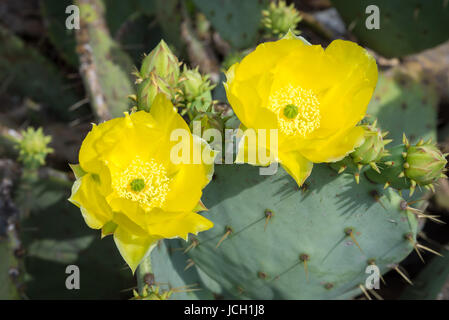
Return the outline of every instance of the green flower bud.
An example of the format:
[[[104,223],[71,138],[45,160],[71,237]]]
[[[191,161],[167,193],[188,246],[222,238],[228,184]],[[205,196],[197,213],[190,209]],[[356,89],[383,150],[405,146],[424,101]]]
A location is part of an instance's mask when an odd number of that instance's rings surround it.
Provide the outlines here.
[[[141,110],[149,111],[153,101],[158,93],[162,93],[166,95],[170,100],[173,100],[175,91],[170,87],[168,85],[163,79],[159,77],[154,73],[150,73],[149,77],[145,79],[145,80],[138,84],[137,91],[137,99],[138,109]]]
[[[366,175],[371,182],[384,183],[386,187],[390,186],[396,189],[410,189],[410,197],[413,193],[417,185],[422,186],[433,191],[433,183],[437,181],[440,177],[445,177],[444,172],[447,161],[445,157],[437,147],[429,141],[425,143],[422,140],[415,145],[411,145],[404,134],[403,144],[396,146],[390,150],[391,154],[383,158],[380,164],[380,173],[373,170],[366,171]]]
[[[142,65],[140,71],[140,77],[144,79],[149,77],[151,73],[155,73],[159,77],[165,81],[169,86],[174,87],[177,85],[179,78],[180,73],[179,66],[180,64],[177,58],[172,52],[167,45],[162,39],[159,44],[143,59]]]
[[[15,147],[19,150],[19,156],[18,160],[23,164],[25,168],[30,169],[36,169],[40,166],[45,164],[45,159],[48,154],[53,152],[53,149],[47,146],[52,140],[51,136],[45,136],[43,133],[42,128],[35,129],[29,126],[26,131],[21,131],[22,138]]]
[[[442,153],[435,145],[428,143],[419,144],[419,143],[414,146],[410,146],[407,150],[404,167],[405,169],[405,175],[410,179],[415,181],[419,185],[428,185],[440,178],[447,163],[447,161]]]
[[[198,67],[192,70],[189,69],[184,66],[182,74],[182,80],[180,83],[180,90],[181,88],[184,104],[187,108],[194,109],[198,111],[207,111],[211,105],[212,99],[211,91],[215,86],[210,84],[209,77],[208,75],[201,75],[199,71],[198,72]]]
[[[285,1],[279,1],[278,6],[272,1],[268,9],[262,11],[263,19],[262,17],[262,22],[264,26],[267,30],[270,36],[272,35],[277,36],[286,34],[290,28],[294,33],[299,34],[299,32],[295,30],[298,24],[302,19],[302,18],[298,11],[295,9],[294,4],[287,6]]]
[[[373,163],[380,160],[385,154],[385,145],[389,143],[392,140],[384,140],[383,137],[387,134],[383,134],[380,129],[376,128],[375,124],[371,125],[363,125],[365,139],[363,144],[356,148],[354,152],[350,153],[352,158],[356,164],[361,164],[365,165]]]

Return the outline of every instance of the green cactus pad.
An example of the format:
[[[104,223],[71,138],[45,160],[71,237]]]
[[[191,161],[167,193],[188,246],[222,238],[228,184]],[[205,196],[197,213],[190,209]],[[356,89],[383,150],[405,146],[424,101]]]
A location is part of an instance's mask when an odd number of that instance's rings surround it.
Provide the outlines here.
[[[449,39],[449,6],[447,2],[442,0],[438,1],[418,0],[405,1],[377,0],[362,0],[358,1],[336,0],[332,0],[332,2],[353,34],[356,35],[360,43],[367,46],[386,57],[398,57],[422,51],[422,50],[433,47]],[[379,9],[379,29],[375,29],[369,30],[364,23],[371,13],[368,14],[364,12],[369,5],[376,5]]]
[[[383,130],[389,131],[388,139],[393,139],[392,145],[396,145],[402,141],[403,132],[407,135],[411,143],[416,142],[421,138],[426,139],[432,138],[435,142],[436,136],[438,102],[438,96],[435,90],[423,81],[419,81],[403,73],[393,69],[392,72],[380,73],[378,83],[375,91],[368,107],[367,113],[375,119],[377,119],[379,127]]]
[[[261,12],[266,5],[267,1],[249,0],[242,1],[234,0],[218,0],[214,1],[206,0],[193,0],[194,4],[204,13],[211,23],[214,28],[219,32],[223,39],[229,42],[234,49],[242,49],[247,48],[255,44],[262,15]]]
[[[152,271],[155,276],[155,283],[160,285],[162,290],[175,289],[175,292],[171,295],[170,299],[175,300],[181,300],[214,299],[226,296],[220,285],[210,278],[200,270],[193,266],[186,269],[189,263],[188,258],[183,252],[182,247],[182,241],[175,239],[162,241],[152,250],[151,257]],[[181,290],[184,288],[193,290],[191,291]]]
[[[417,221],[414,215],[401,209],[402,198],[391,189],[383,191],[382,186],[363,181],[357,186],[350,175],[338,175],[325,165],[316,165],[310,177],[299,190],[293,180],[282,168],[273,176],[260,176],[257,168],[248,165],[234,166],[216,166],[214,179],[205,190],[203,201],[209,209],[207,215],[215,224],[214,228],[198,235],[199,245],[187,252],[194,264],[236,297],[263,299],[330,299],[347,298],[356,294],[359,284],[364,284],[367,276],[364,271],[371,258],[384,274],[406,257],[413,249],[412,244],[405,239],[404,235],[410,233],[416,238]],[[300,259],[301,255],[308,255],[307,268]]]

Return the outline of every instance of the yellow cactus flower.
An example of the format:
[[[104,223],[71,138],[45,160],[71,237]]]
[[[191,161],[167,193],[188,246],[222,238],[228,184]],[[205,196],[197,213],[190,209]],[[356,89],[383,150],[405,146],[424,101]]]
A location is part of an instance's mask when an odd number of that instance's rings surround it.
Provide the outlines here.
[[[266,165],[276,161],[301,185],[310,174],[314,163],[339,161],[363,142],[363,128],[357,125],[364,116],[377,82],[378,71],[375,59],[364,49],[351,41],[335,40],[325,50],[319,45],[311,45],[292,37],[261,44],[240,62],[231,66],[226,75],[227,79],[225,86],[227,97],[241,124],[244,134],[239,147],[237,162],[246,162],[255,165]],[[277,150],[270,150],[270,146],[264,141],[245,139],[249,128],[253,133],[260,129],[277,129],[278,135]],[[270,163],[249,160],[246,152],[261,148],[272,153]]]
[[[102,236],[113,233],[115,242],[122,256],[133,272],[159,239],[179,237],[187,240],[189,233],[196,234],[212,227],[213,223],[197,213],[198,209],[205,209],[200,200],[203,188],[209,183],[213,173],[213,163],[189,160],[177,164],[171,160],[171,149],[180,145],[192,157],[197,151],[214,158],[215,154],[203,140],[191,134],[188,126],[167,98],[160,93],[152,104],[150,113],[140,111],[93,126],[83,142],[79,154],[79,165],[71,166],[77,178],[73,186],[70,201],[79,207],[86,224],[93,229],[102,229]],[[189,137],[178,142],[171,140],[171,133],[178,129],[183,130]]]

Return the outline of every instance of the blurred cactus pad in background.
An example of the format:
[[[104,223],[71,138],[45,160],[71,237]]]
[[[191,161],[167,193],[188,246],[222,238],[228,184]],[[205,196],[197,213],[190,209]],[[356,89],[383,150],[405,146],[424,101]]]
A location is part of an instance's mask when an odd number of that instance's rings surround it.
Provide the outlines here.
[[[449,183],[445,174],[449,147],[449,0],[386,1],[310,0],[280,1],[258,0],[17,0],[0,2],[0,299],[433,299],[449,299]],[[79,209],[68,201],[79,167],[68,165],[77,163],[81,143],[93,125],[121,116],[124,112],[149,111],[157,94],[165,95],[194,132],[194,121],[201,122],[201,134],[208,129],[216,129],[225,136],[225,129],[237,129],[241,124],[226,96],[224,85],[227,70],[263,43],[285,37],[326,48],[334,39],[350,40],[364,47],[378,64],[378,82],[360,126],[364,129],[364,142],[338,162],[314,164],[312,173],[300,187],[282,167],[273,175],[259,175],[259,167],[246,164],[216,164],[211,182],[204,188],[200,206],[215,227],[186,239],[160,240],[134,275],[116,248],[113,238],[87,226]],[[72,291],[66,288],[67,268],[72,264],[80,269],[80,288]],[[380,273],[380,290],[367,287],[368,267],[377,267]],[[212,138],[207,141],[213,148],[222,148],[221,143]],[[73,21],[79,22],[79,28],[69,28]]]

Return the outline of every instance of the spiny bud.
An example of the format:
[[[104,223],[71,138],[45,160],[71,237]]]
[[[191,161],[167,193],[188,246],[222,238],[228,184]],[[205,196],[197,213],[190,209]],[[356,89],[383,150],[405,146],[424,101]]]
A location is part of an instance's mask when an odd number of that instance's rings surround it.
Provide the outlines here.
[[[415,181],[419,185],[426,185],[431,184],[441,177],[447,161],[440,150],[433,144],[427,143],[418,143],[417,145],[411,146],[407,150],[407,152],[404,166],[405,168],[405,175],[409,178]]]
[[[403,143],[390,149],[390,154],[384,158],[380,164],[381,172],[379,173],[374,170],[370,170],[366,172],[367,178],[373,182],[385,184],[399,190],[404,189],[410,189],[410,196],[412,196],[417,185],[422,186],[433,191],[433,183],[441,177],[444,177],[443,171],[447,162],[444,155],[435,145],[428,142],[419,141],[417,144],[411,145],[405,137]]]
[[[170,87],[163,79],[159,77],[154,73],[150,73],[149,77],[145,79],[145,80],[138,84],[137,91],[137,102],[139,110],[144,110],[149,112],[153,101],[158,93],[163,93],[171,100],[173,100],[174,92]]]
[[[174,87],[177,85],[179,78],[180,73],[179,66],[180,64],[177,58],[172,52],[165,42],[162,39],[159,44],[143,59],[142,64],[140,71],[140,77],[143,79],[149,78],[151,73],[155,73],[159,77],[165,81],[169,86]]]
[[[270,35],[278,36],[287,33],[291,29],[293,33],[299,34],[299,32],[295,30],[298,24],[302,19],[302,18],[298,11],[295,9],[294,4],[287,6],[285,1],[280,1],[277,5],[272,1],[268,9],[262,11],[263,19],[262,17],[262,22],[264,26],[267,30]]]
[[[365,139],[363,144],[355,149],[355,150],[351,155],[355,163],[359,163],[364,165],[374,163],[379,160],[384,156],[385,152],[385,146],[390,140],[383,140],[383,135],[380,129],[376,128],[375,124],[371,125],[363,125]]]
[[[194,69],[189,69],[184,66],[181,79],[180,86],[185,106],[188,108],[196,109],[198,111],[206,111],[210,106],[212,102],[212,98],[211,91],[215,86],[210,84],[209,75],[203,75],[198,71],[198,67]]]
[[[40,166],[45,164],[45,159],[48,154],[53,152],[53,149],[47,146],[52,140],[51,136],[45,136],[43,133],[42,128],[35,129],[29,126],[26,131],[21,131],[22,138],[15,147],[19,150],[19,156],[18,160],[23,163],[24,166],[29,169],[36,169]]]

